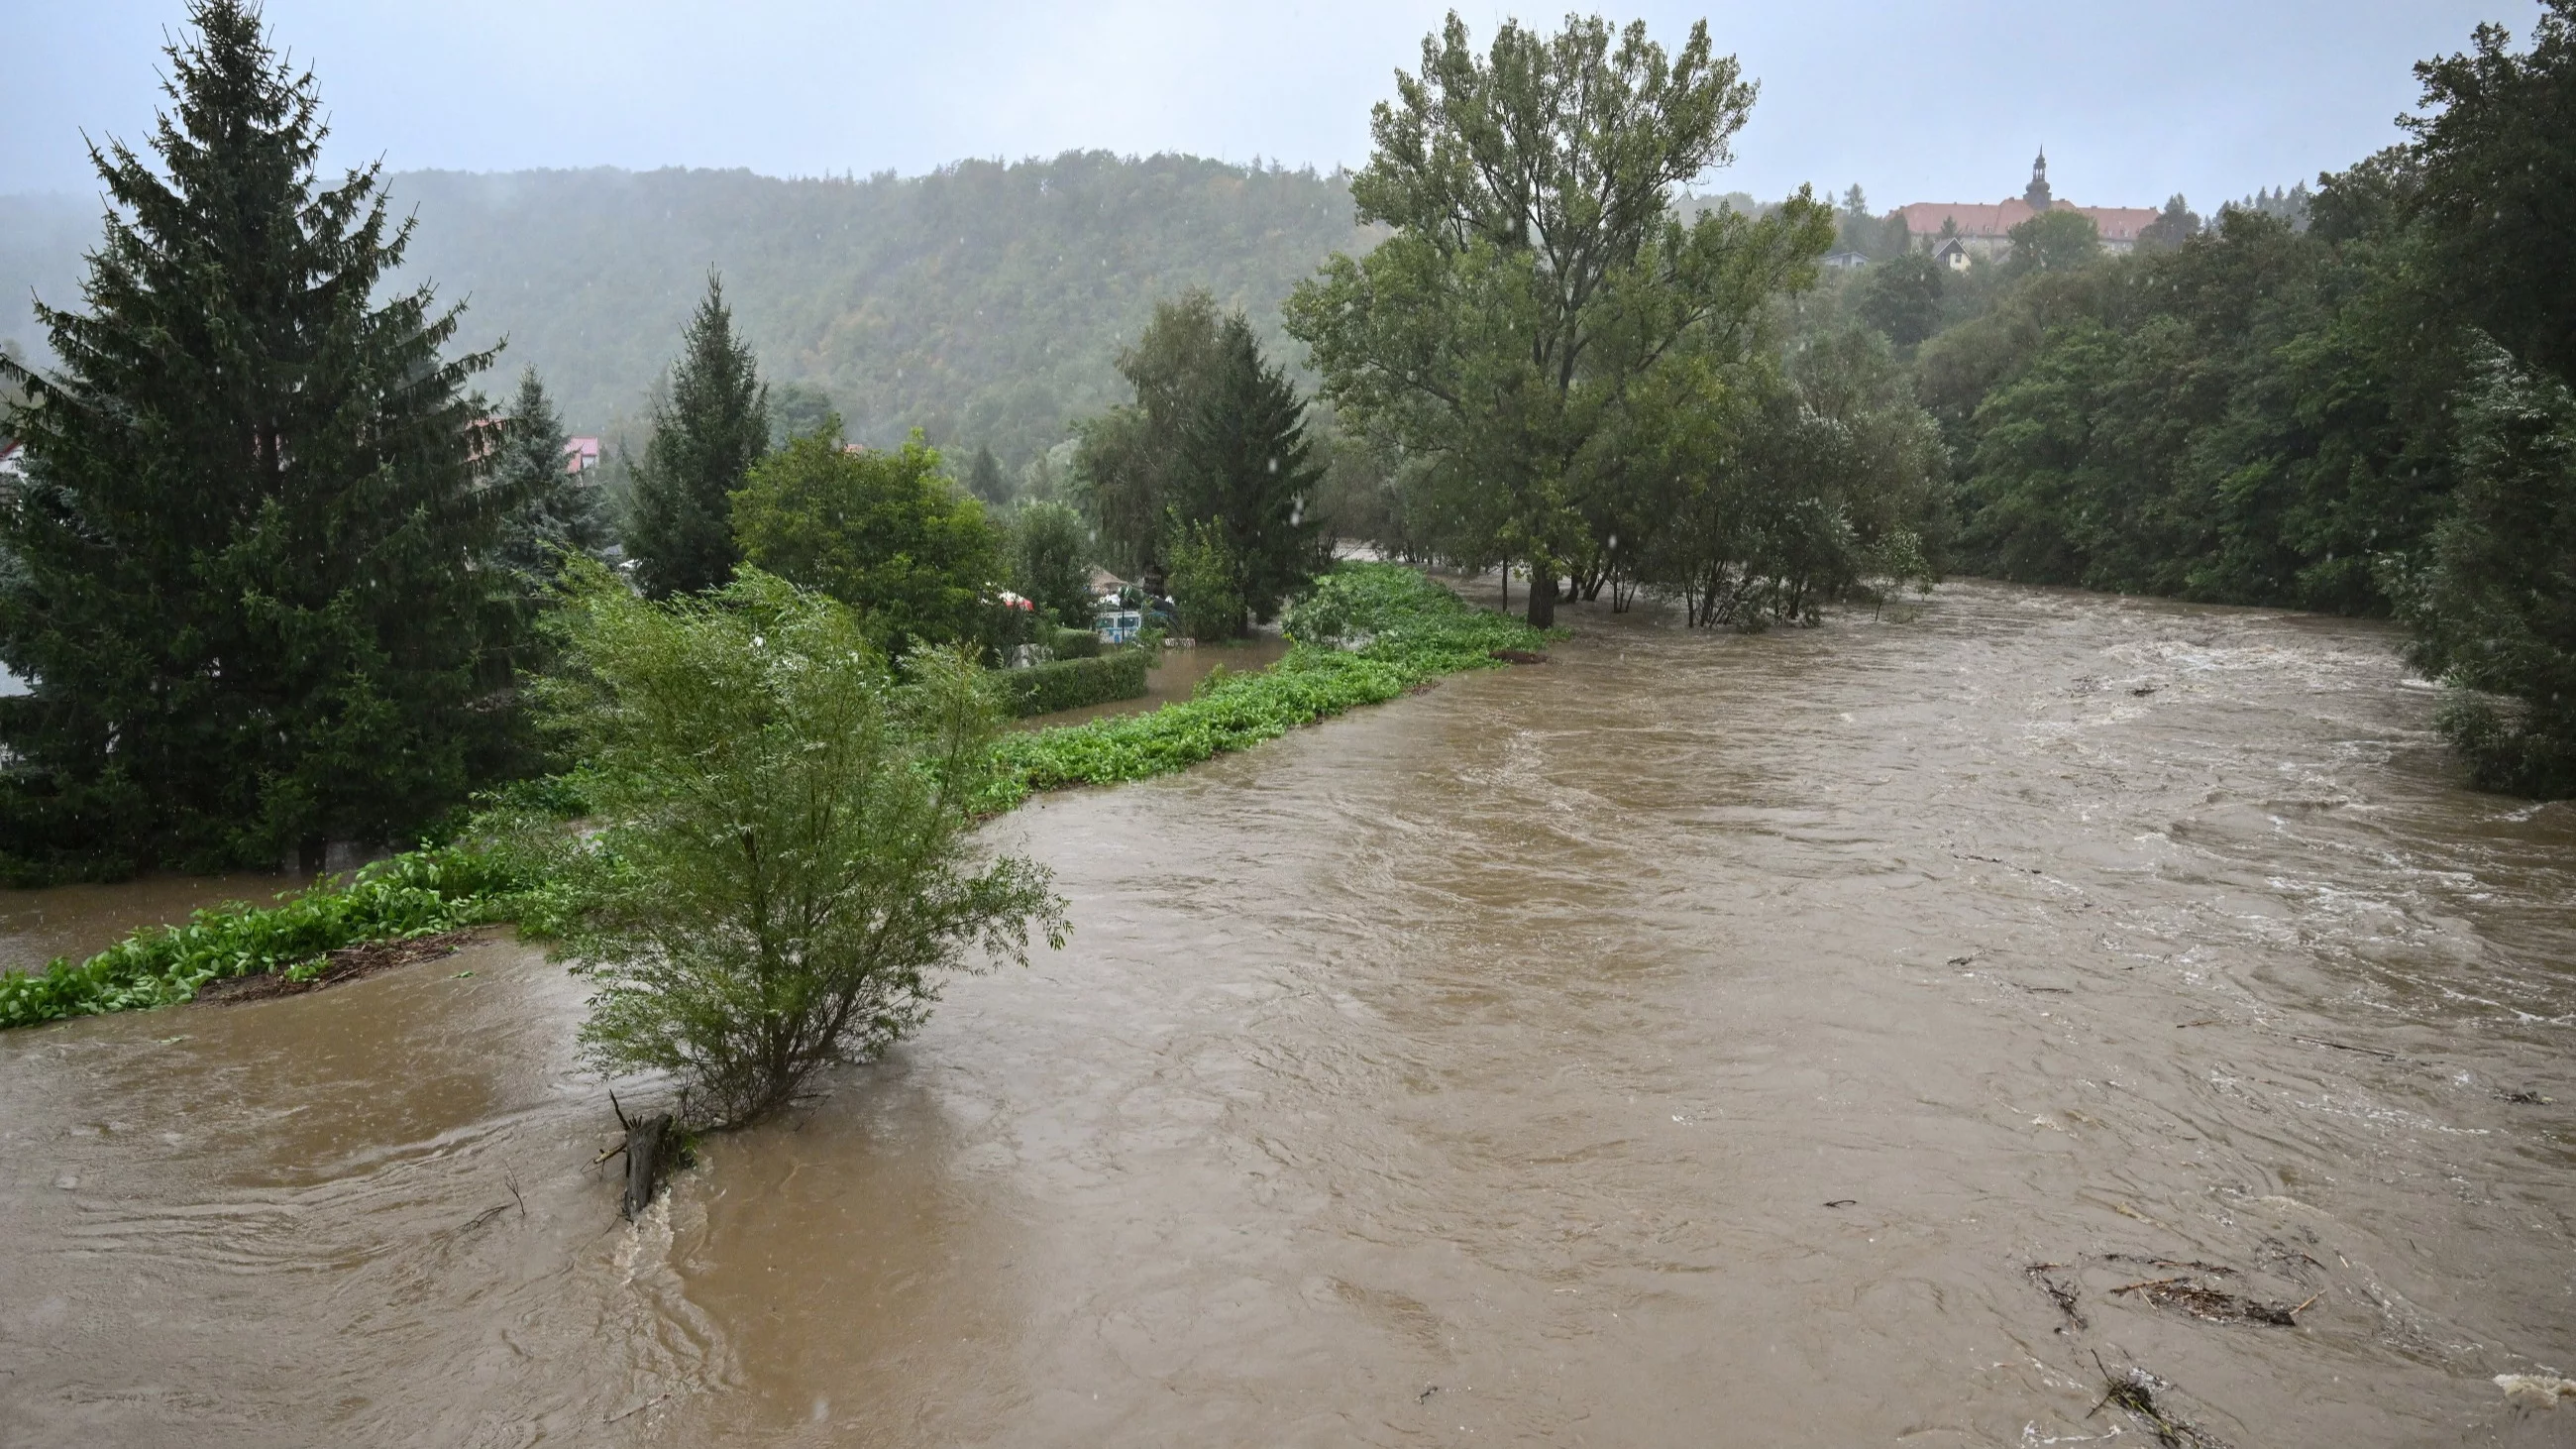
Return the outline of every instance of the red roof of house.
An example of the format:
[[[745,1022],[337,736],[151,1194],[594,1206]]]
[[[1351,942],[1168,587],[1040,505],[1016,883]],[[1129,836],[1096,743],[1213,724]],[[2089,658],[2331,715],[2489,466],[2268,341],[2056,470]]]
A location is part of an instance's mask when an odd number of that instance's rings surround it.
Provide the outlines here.
[[[1902,207],[1909,233],[1917,237],[1936,237],[1942,233],[1945,220],[1956,220],[1956,233],[1962,237],[2004,239],[2012,229],[2037,214],[2025,200],[2014,198],[1997,203],[1914,203]],[[2079,207],[2060,201],[2054,209],[2078,211],[2092,219],[2104,241],[2134,241],[2141,230],[2161,214],[2154,208]]]

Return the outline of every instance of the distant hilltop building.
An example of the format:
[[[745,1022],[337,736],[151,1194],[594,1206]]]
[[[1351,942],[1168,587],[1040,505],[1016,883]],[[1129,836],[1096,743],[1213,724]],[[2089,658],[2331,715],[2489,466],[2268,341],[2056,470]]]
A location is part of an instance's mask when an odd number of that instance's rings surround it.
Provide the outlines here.
[[[2022,196],[1993,203],[1912,203],[1901,209],[1910,243],[1953,269],[1964,269],[1973,260],[2001,260],[2011,253],[2010,230],[2044,211],[2074,211],[2093,219],[2106,252],[2126,253],[2134,248],[2141,232],[2161,215],[2157,209],[2129,207],[2081,207],[2053,198],[2047,178],[2044,149],[2034,162],[2031,179]]]

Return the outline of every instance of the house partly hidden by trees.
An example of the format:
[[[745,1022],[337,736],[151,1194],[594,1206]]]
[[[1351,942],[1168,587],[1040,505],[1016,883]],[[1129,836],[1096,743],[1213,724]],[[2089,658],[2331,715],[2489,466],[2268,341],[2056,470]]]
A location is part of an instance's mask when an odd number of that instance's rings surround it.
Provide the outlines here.
[[[2128,254],[2163,213],[2152,207],[2080,207],[2052,196],[2044,151],[2035,159],[2031,178],[2022,196],[1993,203],[1917,202],[1900,208],[1910,247],[1931,253],[1937,262],[1954,270],[1964,270],[1974,261],[2003,261],[2011,256],[2013,230],[2043,213],[2070,212],[2093,221],[2103,250],[2115,254]]]

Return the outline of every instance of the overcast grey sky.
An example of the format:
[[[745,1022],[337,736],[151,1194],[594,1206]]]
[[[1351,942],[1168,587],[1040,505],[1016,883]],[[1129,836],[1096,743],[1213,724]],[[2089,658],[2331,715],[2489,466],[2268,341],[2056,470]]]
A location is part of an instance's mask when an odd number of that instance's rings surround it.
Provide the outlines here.
[[[335,162],[381,154],[394,169],[691,165],[787,174],[923,170],[957,157],[1049,155],[1071,147],[1269,157],[1322,167],[1366,160],[1368,112],[1449,6],[1417,0],[1276,0],[1272,3],[744,0],[721,4],[655,0],[270,0],[266,11],[279,39],[316,68],[335,128]],[[2155,204],[2179,190],[2199,206],[2344,165],[2396,138],[2392,118],[2416,101],[2412,61],[2464,47],[2475,22],[2498,19],[2523,36],[2537,8],[2528,0],[1743,0],[1630,3],[1668,46],[1700,15],[1763,88],[1734,165],[1707,188],[1778,196],[1805,180],[1837,188],[1858,180],[1878,209],[1907,200],[1990,200],[2019,192],[2033,149],[2046,144],[2058,195],[2086,204]],[[0,87],[0,192],[91,190],[79,132],[142,140],[155,102],[159,38],[183,13],[178,0],[0,0],[7,80]],[[1553,25],[1567,3],[1515,8],[1476,1],[1459,7],[1481,38],[1506,13]]]

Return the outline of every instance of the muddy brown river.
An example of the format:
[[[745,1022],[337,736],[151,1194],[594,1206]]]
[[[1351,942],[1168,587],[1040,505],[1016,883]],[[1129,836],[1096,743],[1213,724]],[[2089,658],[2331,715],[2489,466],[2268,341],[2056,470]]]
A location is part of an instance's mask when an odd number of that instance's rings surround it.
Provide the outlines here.
[[[2508,1395],[2493,1377],[2576,1372],[2576,814],[2458,789],[2386,629],[2348,621],[1953,584],[1913,616],[1738,638],[1578,609],[1554,663],[1470,676],[1164,781],[1045,799],[993,828],[1056,868],[1078,932],[1064,953],[958,983],[924,1033],[786,1121],[714,1143],[640,1226],[618,1221],[607,1092],[571,1059],[580,984],[509,940],[310,996],[100,1018],[0,1038],[0,1445],[2027,1445],[2156,1441],[2096,1368],[2153,1372],[2163,1411],[2238,1447],[2576,1442],[2576,1405]],[[2294,1326],[2196,1317],[2173,1282],[2294,1311]]]

